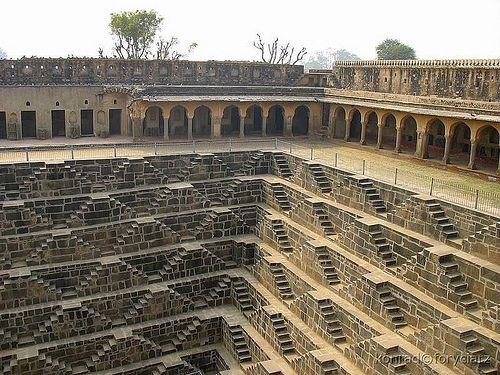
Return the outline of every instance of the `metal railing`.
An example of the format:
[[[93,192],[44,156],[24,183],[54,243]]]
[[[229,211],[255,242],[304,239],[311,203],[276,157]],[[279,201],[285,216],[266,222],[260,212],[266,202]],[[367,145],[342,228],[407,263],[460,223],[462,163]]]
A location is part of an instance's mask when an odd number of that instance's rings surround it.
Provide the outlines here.
[[[50,146],[0,148],[0,163],[51,161],[57,161],[96,158],[133,157],[213,152],[268,150],[278,150],[308,160],[314,160],[319,163],[353,173],[365,175],[370,178],[401,187],[414,192],[432,195],[442,200],[472,208],[489,214],[500,215],[500,193],[488,191],[442,179],[421,175],[404,169],[387,167],[352,155],[335,152],[327,152],[276,138],[235,139],[229,138],[215,140],[211,139],[180,142],[93,144]]]
[[[427,194],[448,202],[454,203],[493,215],[500,215],[500,187],[498,193],[476,188],[446,180],[423,175],[401,168],[390,168],[352,155],[335,152],[329,153],[308,147],[297,145],[287,141],[277,140],[277,149],[297,156],[311,160],[349,172],[364,175],[372,179],[398,186],[417,193]]]

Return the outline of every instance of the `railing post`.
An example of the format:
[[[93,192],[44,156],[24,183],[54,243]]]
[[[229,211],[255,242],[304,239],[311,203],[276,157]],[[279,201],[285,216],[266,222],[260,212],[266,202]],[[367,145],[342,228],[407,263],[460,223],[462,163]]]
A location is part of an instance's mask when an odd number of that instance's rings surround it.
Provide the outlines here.
[[[74,160],[74,147],[72,144],[71,149],[71,159]]]
[[[115,143],[113,146],[113,156],[116,157],[117,153],[117,147]]]
[[[478,209],[479,195],[479,191],[480,190],[476,189],[475,199],[475,203],[474,208],[477,209]]]
[[[276,136],[275,141],[275,150],[279,149],[278,148],[278,139]]]
[[[156,157],[157,153],[157,144],[158,143],[154,142],[154,154]]]
[[[233,151],[232,150],[232,138],[229,138],[229,152]]]
[[[293,145],[291,141],[290,143],[290,154],[294,153],[293,152],[293,150],[292,145]]]
[[[338,154],[339,153],[335,152],[335,157],[334,161],[335,159],[334,165],[336,169],[338,165]]]
[[[432,196],[434,184],[434,179],[435,178],[431,177],[430,191],[429,195],[431,195]]]
[[[311,146],[310,153],[310,160],[313,160],[313,149]]]
[[[364,158],[362,161],[362,175],[365,175],[365,166],[366,162]]]
[[[398,170],[396,166],[395,171],[394,180],[394,184],[397,185],[397,182]]]
[[[192,142],[193,146],[193,153],[197,152],[196,151],[196,149],[195,142],[197,141],[193,140]]]
[[[29,150],[27,147],[25,150],[26,157],[26,161],[29,161]]]

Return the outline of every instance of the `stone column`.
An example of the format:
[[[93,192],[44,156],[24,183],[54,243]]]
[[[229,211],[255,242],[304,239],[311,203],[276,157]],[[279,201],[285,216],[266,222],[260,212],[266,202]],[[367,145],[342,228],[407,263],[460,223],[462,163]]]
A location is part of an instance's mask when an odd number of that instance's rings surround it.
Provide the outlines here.
[[[426,150],[427,135],[426,133],[421,131],[417,131],[417,139],[415,155],[418,158],[424,158],[425,156]]]
[[[451,137],[449,136],[445,136],[445,148],[443,157],[442,161],[444,164],[448,164],[449,162],[451,146]]]
[[[132,117],[132,132],[133,138],[134,140],[139,139],[141,139],[143,136],[143,128],[142,123],[143,125],[143,119],[140,117]]]
[[[361,125],[361,130],[360,143],[361,145],[365,145],[366,143],[366,132],[367,124],[365,120]]]
[[[214,116],[212,120],[212,138],[220,138],[221,136],[221,117],[217,116]]]
[[[345,122],[345,132],[344,141],[349,142],[350,138],[350,127],[351,125],[349,120],[347,116],[346,115]]]
[[[163,136],[165,141],[168,141],[169,139],[169,117],[164,117],[164,134]]]
[[[188,115],[187,120],[188,120],[187,123],[188,136],[188,140],[192,140],[193,138],[193,117],[189,117]]]
[[[477,142],[471,142],[470,157],[469,163],[468,166],[469,169],[475,169],[476,157],[477,146]]]
[[[379,149],[381,149],[383,148],[382,144],[383,130],[383,124],[378,124],[377,142],[377,146],[375,146]]]
[[[285,118],[285,124],[284,135],[285,137],[289,137],[293,136],[293,131],[292,127],[293,121],[293,116],[289,115],[286,115]]]
[[[497,174],[500,174],[500,158],[499,156],[499,161],[497,170]]]
[[[240,116],[240,121],[239,136],[240,138],[244,138],[245,136],[245,118],[244,116]]]
[[[263,115],[265,114],[263,112],[262,121],[262,135],[264,138],[267,134],[267,116]]]
[[[396,141],[395,152],[400,153],[401,151],[401,147],[402,131],[401,127],[397,127],[396,130]]]

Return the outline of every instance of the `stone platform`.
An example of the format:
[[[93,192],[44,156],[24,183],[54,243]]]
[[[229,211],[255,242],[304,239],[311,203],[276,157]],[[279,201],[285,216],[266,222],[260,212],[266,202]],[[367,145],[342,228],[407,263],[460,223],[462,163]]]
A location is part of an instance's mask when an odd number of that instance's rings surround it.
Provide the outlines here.
[[[499,299],[500,295],[500,218],[489,215],[278,152],[235,152],[227,153],[69,161],[57,163],[20,163],[0,166],[0,366],[3,374],[260,374],[498,374],[500,359]]]

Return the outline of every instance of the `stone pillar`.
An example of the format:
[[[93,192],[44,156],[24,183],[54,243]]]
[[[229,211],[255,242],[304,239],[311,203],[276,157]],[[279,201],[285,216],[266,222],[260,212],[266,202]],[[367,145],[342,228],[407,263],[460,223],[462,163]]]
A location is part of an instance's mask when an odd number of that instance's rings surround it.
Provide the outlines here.
[[[445,136],[445,148],[443,157],[442,161],[444,164],[448,164],[449,162],[451,146],[451,136]]]
[[[239,136],[240,138],[244,138],[245,136],[245,118],[244,116],[240,116],[240,121]]]
[[[416,146],[415,157],[420,158],[424,158],[424,157],[426,150],[427,135],[426,133],[421,131],[417,131],[417,141]]]
[[[188,122],[187,124],[188,136],[188,140],[192,140],[193,138],[193,117],[187,117]]]
[[[349,142],[350,138],[350,127],[351,125],[349,120],[347,116],[346,115],[345,122],[345,132],[344,141]]]
[[[396,130],[396,141],[395,152],[400,153],[401,151],[401,145],[402,131],[401,127],[397,127]]]
[[[497,170],[497,174],[500,174],[500,154],[499,156],[499,161]]]
[[[378,124],[377,142],[377,146],[375,146],[379,149],[381,149],[383,148],[382,144],[383,136],[383,124]]]
[[[477,142],[471,142],[470,157],[469,163],[468,166],[469,169],[475,169],[476,157],[477,146]]]
[[[132,131],[133,139],[141,139],[143,136],[143,119],[140,117],[132,117]]]
[[[423,146],[422,153],[422,158],[426,159],[429,158],[429,151],[428,147],[429,139],[429,135],[427,132],[423,134],[422,143],[422,148]]]
[[[361,125],[361,130],[360,143],[361,145],[365,145],[366,143],[366,132],[367,124],[364,120]]]
[[[212,135],[211,133],[212,138],[220,138],[221,136],[221,117],[217,116],[214,116],[212,120]]]
[[[289,137],[293,136],[293,116],[290,115],[286,115],[285,118],[285,124],[284,135],[285,137]]]
[[[263,113],[262,120],[262,135],[264,138],[267,134],[267,115],[266,117]]]
[[[163,136],[165,141],[168,141],[169,139],[169,117],[164,117],[164,134]]]

